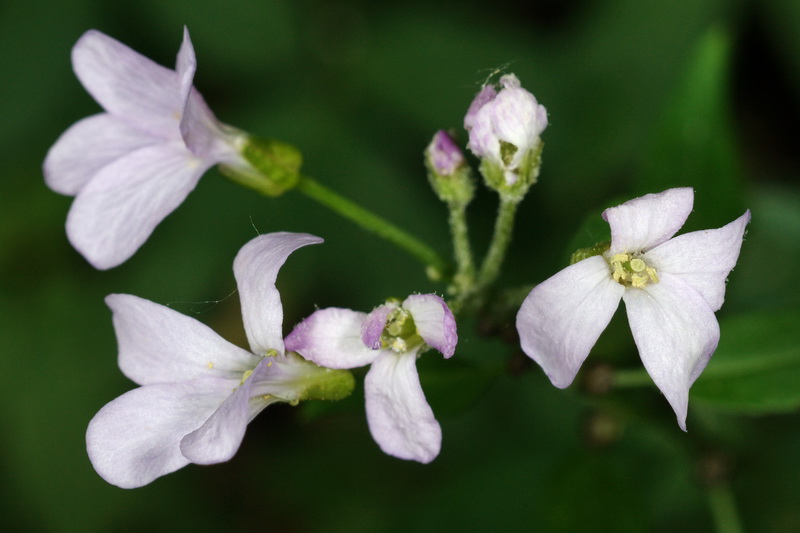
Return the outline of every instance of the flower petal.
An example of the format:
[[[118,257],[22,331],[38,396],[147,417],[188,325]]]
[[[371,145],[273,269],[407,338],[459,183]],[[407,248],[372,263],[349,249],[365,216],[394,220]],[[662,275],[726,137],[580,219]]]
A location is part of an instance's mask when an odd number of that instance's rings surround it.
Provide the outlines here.
[[[602,216],[611,226],[611,240],[610,254],[639,251],[646,251],[668,240],[683,226],[692,209],[694,191],[690,188],[673,188],[657,194],[649,194],[605,210]]]
[[[145,147],[118,159],[102,168],[80,192],[73,204],[67,219],[67,234],[72,244],[97,269],[106,269],[119,265],[130,257],[146,240],[158,224],[182,202],[195,186],[210,164],[193,157],[180,142]]]
[[[688,233],[674,238],[649,251],[646,255],[649,262],[659,272],[668,272],[677,276],[697,290],[703,297],[713,311],[719,310],[724,300],[726,278],[737,262],[742,244],[745,228],[751,218],[749,209],[740,217],[722,228]]]
[[[699,292],[680,278],[665,272],[659,282],[649,284],[643,289],[628,289],[623,296],[631,329],[643,363],[654,382],[665,396],[675,412],[679,426],[685,431],[689,388],[706,366],[719,341],[719,326],[712,310]]]
[[[184,436],[198,427],[213,413],[230,393],[232,383],[228,380],[204,379],[189,382],[149,385],[132,390],[104,406],[91,421],[87,430],[86,439],[88,455],[98,474],[110,483],[123,488],[133,488],[146,485],[159,477],[177,470],[190,462],[180,451],[179,443]]]
[[[419,294],[409,296],[401,306],[411,313],[420,336],[426,343],[442,353],[446,359],[451,357],[454,353],[458,338],[455,318],[444,300],[435,294]]]
[[[251,401],[253,386],[262,379],[262,375],[269,370],[269,358],[264,358],[255,368],[250,376],[234,390],[200,427],[183,437],[180,443],[180,448],[183,455],[192,462],[198,464],[215,464],[229,460],[233,457],[240,446],[244,436],[247,424],[262,410],[268,405],[277,401],[274,397],[264,396]]]
[[[187,27],[184,27],[183,42],[176,61],[176,70],[180,85],[179,91],[181,106],[180,133],[187,147],[195,156],[203,158],[211,158],[217,161],[227,161],[232,160],[238,162],[241,157],[224,142],[220,142],[226,137],[222,131],[218,122],[198,91],[192,85],[194,76],[197,66],[196,58]]]
[[[619,304],[624,287],[611,278],[608,263],[600,256],[593,256],[568,267],[536,286],[525,299],[517,315],[517,327],[523,351],[541,366],[553,384],[561,389],[569,386],[602,332],[606,328]]]
[[[183,40],[176,59],[176,71],[179,82],[179,94],[180,100],[184,105],[189,96],[197,66],[196,55],[189,34],[188,28],[184,25]]]
[[[423,393],[416,368],[416,353],[395,354],[389,351],[382,351],[365,377],[366,410],[370,431],[374,439],[385,453],[403,459],[413,460],[423,463],[429,463],[439,454],[441,443],[441,429]]]
[[[341,308],[326,308],[315,312],[298,324],[285,340],[286,350],[297,352],[306,359],[324,367],[339,369],[346,369],[364,366],[371,363],[377,356],[378,352],[366,346],[362,340],[361,331],[367,314]]]
[[[74,124],[62,134],[48,152],[43,167],[46,184],[54,191],[67,195],[76,195],[80,190],[101,168],[122,156],[137,149],[159,141],[150,135],[132,127],[126,122],[105,112],[84,119]]]
[[[180,92],[180,81],[176,72],[159,65],[116,40],[96,30],[89,30],[79,39],[72,51],[73,69],[84,87],[105,110],[134,124],[141,129],[165,139],[177,140],[179,136],[178,124],[184,105]]]
[[[283,311],[279,293],[275,285],[278,272],[290,254],[299,248],[311,244],[321,243],[324,239],[308,234],[279,232],[259,236],[247,243],[238,253],[234,261],[233,268],[239,291],[245,330],[252,352],[261,355],[272,349],[284,352],[284,345],[282,331]]]
[[[169,382],[187,381],[203,377],[216,377],[240,380],[245,371],[254,368],[259,361],[258,357],[228,342],[202,323],[166,307],[135,296],[123,294],[113,294],[106,297],[106,302],[113,312],[113,319],[119,350],[119,367],[128,378],[141,385]]]
[[[363,322],[361,329],[361,339],[366,346],[373,350],[379,350],[382,346],[381,338],[389,316],[398,306],[395,302],[384,304],[375,308],[368,314]]]

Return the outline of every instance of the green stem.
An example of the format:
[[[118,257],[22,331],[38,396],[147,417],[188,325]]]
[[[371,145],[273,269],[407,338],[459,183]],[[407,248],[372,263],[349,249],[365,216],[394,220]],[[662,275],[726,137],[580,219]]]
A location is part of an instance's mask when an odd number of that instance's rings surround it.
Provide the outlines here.
[[[707,488],[706,493],[709,507],[713,517],[715,528],[718,533],[742,533],[743,530],[732,491],[727,483],[720,483]]]
[[[466,206],[450,204],[449,207],[449,220],[457,269],[454,280],[458,293],[462,293],[465,288],[470,286],[474,283],[475,271],[475,267],[468,234],[468,228],[466,218]]]
[[[482,264],[478,278],[477,287],[479,291],[485,290],[497,279],[511,239],[516,211],[520,199],[510,199],[502,195],[491,244]]]
[[[429,268],[428,275],[433,279],[442,279],[450,270],[449,264],[435,250],[391,223],[329,189],[308,176],[301,175],[296,187],[302,193],[367,230],[374,233],[396,245],[416,258]]]

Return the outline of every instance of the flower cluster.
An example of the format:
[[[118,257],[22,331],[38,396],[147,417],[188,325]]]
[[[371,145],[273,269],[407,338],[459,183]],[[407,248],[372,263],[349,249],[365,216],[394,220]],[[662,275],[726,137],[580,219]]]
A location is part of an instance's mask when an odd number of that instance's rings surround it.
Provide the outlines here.
[[[485,184],[500,195],[500,208],[492,241],[480,268],[473,262],[465,213],[476,188],[466,157],[449,133],[438,131],[424,153],[431,187],[449,209],[456,267],[434,269],[449,285],[450,303],[435,294],[413,294],[401,301],[392,299],[366,313],[335,307],[316,310],[283,337],[283,307],[275,279],[292,252],[323,239],[304,233],[271,233],[257,237],[241,248],[233,264],[249,351],[233,345],[201,323],[161,305],[131,295],[113,294],[107,297],[118,342],[120,370],[139,386],[105,405],[90,422],[86,437],[88,454],[97,472],[110,483],[126,488],[139,487],[190,463],[211,464],[230,460],[240,446],[248,423],[270,403],[344,399],[355,388],[351,369],[369,366],[364,382],[366,416],[371,435],[386,455],[427,464],[440,454],[443,433],[421,387],[416,359],[432,348],[448,359],[454,355],[458,340],[455,314],[485,308],[510,239],[515,208],[538,178],[547,112],[511,73],[480,89],[464,118],[469,148],[479,159]],[[72,244],[97,269],[111,268],[128,259],[143,244],[158,223],[183,201],[204,173],[215,164],[236,181],[272,196],[298,184],[301,156],[297,150],[278,141],[263,141],[218,122],[192,84],[197,61],[186,29],[174,71],[160,66],[97,30],[85,33],[73,48],[72,61],[79,80],[105,111],[74,124],[53,144],[44,163],[45,182],[56,192],[76,196],[67,218],[67,233]],[[555,387],[568,387],[622,300],[643,364],[674,410],[680,427],[685,430],[689,389],[708,363],[721,336],[715,314],[723,304],[726,279],[737,261],[750,211],[722,228],[674,236],[692,211],[694,192],[687,187],[639,197],[602,213],[611,230],[611,241],[580,252],[572,265],[532,289],[517,312],[516,325],[523,351],[541,366]],[[429,268],[440,267],[439,256],[378,217],[338,197],[322,201],[424,259]],[[329,193],[305,176],[302,189],[319,200]]]

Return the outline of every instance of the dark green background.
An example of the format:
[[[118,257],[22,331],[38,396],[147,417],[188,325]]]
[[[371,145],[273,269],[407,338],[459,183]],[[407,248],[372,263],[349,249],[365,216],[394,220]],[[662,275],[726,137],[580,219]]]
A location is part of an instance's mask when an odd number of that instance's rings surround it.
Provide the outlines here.
[[[800,531],[800,419],[794,412],[800,403],[797,266],[800,259],[800,198],[797,124],[800,112],[800,3],[790,0],[677,0],[669,2],[630,0],[439,2],[150,0],[132,2],[7,0],[0,7],[0,395],[0,526],[6,531],[438,531],[461,530],[604,531],[708,531],[715,527],[706,497],[709,479],[729,482],[745,528],[752,531]],[[584,394],[578,382],[565,392],[552,387],[537,367],[525,364],[514,344],[476,335],[473,321],[461,321],[458,354],[445,364],[433,352],[419,361],[425,389],[444,430],[443,453],[427,467],[383,455],[368,434],[360,390],[338,405],[272,406],[254,421],[237,456],[229,464],[185,469],[131,492],[108,485],[94,473],[84,451],[87,421],[107,402],[134,386],[116,368],[116,344],[104,296],[115,291],[134,294],[171,306],[208,324],[232,341],[245,346],[231,266],[236,251],[259,232],[298,231],[321,235],[327,243],[294,253],[279,277],[288,328],[318,307],[337,306],[368,310],[386,297],[441,290],[410,257],[294,193],[274,201],[237,187],[212,170],[130,261],[112,271],[96,272],[67,244],[63,225],[71,200],[46,189],[40,167],[48,148],[71,123],[100,110],[71,73],[69,49],[85,30],[96,27],[166,66],[173,66],[184,23],[190,28],[199,63],[195,83],[221,120],[251,132],[296,144],[304,153],[305,172],[448,252],[446,212],[427,187],[421,151],[439,128],[460,128],[464,113],[483,80],[497,67],[513,71],[550,111],[541,179],[522,206],[502,286],[537,282],[560,270],[572,249],[602,240],[601,209],[640,194],[679,185],[696,187],[695,209],[685,229],[720,227],[750,207],[754,217],[720,317],[723,345],[693,391],[686,435],[678,429],[668,404],[654,388],[618,391],[600,397]],[[633,369],[640,367],[624,318],[618,315],[589,359]],[[483,190],[470,210],[472,230],[481,251],[490,233],[496,199]],[[719,369],[739,357],[769,367],[727,382]]]

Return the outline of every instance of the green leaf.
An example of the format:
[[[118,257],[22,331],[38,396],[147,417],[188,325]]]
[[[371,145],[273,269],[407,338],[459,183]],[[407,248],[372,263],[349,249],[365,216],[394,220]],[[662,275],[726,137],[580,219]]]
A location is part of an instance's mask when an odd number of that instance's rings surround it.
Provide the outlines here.
[[[642,193],[658,192],[675,186],[692,186],[696,193],[695,204],[698,208],[689,221],[688,229],[703,229],[722,225],[743,212],[741,177],[737,148],[734,141],[728,94],[728,75],[731,46],[729,34],[719,28],[712,28],[701,38],[688,62],[685,75],[664,115],[652,150],[637,181],[637,192]]]
[[[722,333],[720,344],[712,360],[691,391],[692,400],[725,410],[751,414],[762,414],[791,411],[800,408],[800,334],[798,328],[800,321],[800,311],[785,311],[744,315],[719,321]]]

